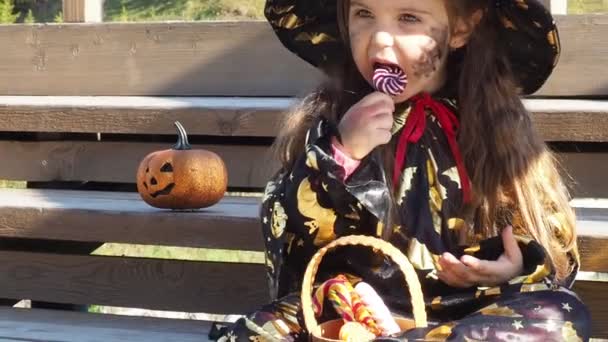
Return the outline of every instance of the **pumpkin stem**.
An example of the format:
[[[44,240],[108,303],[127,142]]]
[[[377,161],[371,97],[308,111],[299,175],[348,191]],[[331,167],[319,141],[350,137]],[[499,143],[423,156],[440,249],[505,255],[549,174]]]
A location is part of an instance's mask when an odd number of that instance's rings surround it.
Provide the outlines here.
[[[192,149],[191,145],[189,144],[187,134],[185,129],[181,124],[180,122],[176,121],[174,123],[178,131],[178,140],[176,144],[173,147],[174,150],[188,150]]]

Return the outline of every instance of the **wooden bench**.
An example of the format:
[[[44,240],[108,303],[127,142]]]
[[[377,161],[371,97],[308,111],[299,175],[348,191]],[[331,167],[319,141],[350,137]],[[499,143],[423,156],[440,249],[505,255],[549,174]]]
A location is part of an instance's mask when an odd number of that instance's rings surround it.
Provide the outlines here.
[[[0,161],[0,179],[27,181],[28,189],[0,189],[0,241],[3,247],[0,268],[0,298],[108,306],[195,313],[238,314],[252,310],[268,300],[258,215],[259,192],[277,165],[266,157],[281,114],[298,94],[303,93],[317,82],[319,74],[282,49],[265,23],[190,23],[0,26],[0,46],[10,47],[0,58],[6,81],[0,85]],[[608,337],[608,298],[602,293],[608,289],[608,186],[604,179],[608,166],[608,101],[601,99],[608,95],[607,54],[601,38],[608,33],[608,22],[600,16],[559,17],[564,49],[563,61],[549,83],[533,98],[526,100],[539,131],[554,148],[574,181],[573,194],[578,217],[583,269],[575,286],[594,314],[594,336]],[[174,120],[183,122],[195,147],[216,151],[225,159],[229,172],[229,191],[251,196],[228,196],[215,206],[197,212],[173,212],[150,208],[133,192],[136,166],[146,153],[171,146],[175,139]],[[208,322],[31,309],[6,308],[0,309],[0,339],[70,341],[117,341],[204,340],[210,326]],[[66,252],[83,242],[87,246],[103,243],[113,243],[247,251],[257,253],[254,262],[152,258],[138,255],[110,256]],[[54,251],[51,242],[61,242],[67,248]],[[38,241],[38,246],[16,249],[30,241]]]

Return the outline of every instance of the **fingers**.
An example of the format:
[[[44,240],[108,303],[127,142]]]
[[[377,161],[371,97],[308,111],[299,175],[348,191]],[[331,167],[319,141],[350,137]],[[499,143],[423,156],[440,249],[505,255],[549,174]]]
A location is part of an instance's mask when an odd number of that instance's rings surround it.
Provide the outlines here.
[[[395,108],[395,104],[392,98],[388,95],[384,93],[376,91],[371,93],[363,98],[360,102],[361,105],[367,105],[373,103],[380,102],[386,105],[387,107],[392,108],[391,113]]]
[[[451,286],[464,288],[473,286],[478,283],[478,275],[470,269],[450,253],[445,253],[440,257],[439,261],[442,271],[438,271],[439,278],[446,283]]]
[[[486,260],[482,260],[472,256],[468,255],[463,255],[460,259],[461,262],[470,269],[475,272],[482,275],[486,275],[491,274],[491,266]]]
[[[457,287],[468,287],[476,285],[489,286],[495,286],[508,281],[521,274],[523,269],[523,257],[517,241],[513,233],[512,227],[508,227],[502,231],[501,235],[504,247],[504,252],[496,261],[492,261],[479,259],[470,255],[463,255],[459,260],[450,253],[444,253],[439,259],[439,265],[441,269],[438,273],[439,278],[449,285]]]
[[[513,233],[513,229],[510,225],[502,231],[502,238],[504,249],[504,253],[510,261],[514,264],[522,264],[523,268],[523,258],[521,250],[515,237]]]
[[[341,120],[338,127],[342,140],[342,144],[349,155],[356,159],[361,159],[377,146],[389,143],[392,137],[393,117],[395,105],[392,99],[386,94],[375,92],[367,96],[351,107]]]
[[[479,259],[469,255],[463,255],[460,260],[463,264],[469,268],[469,270],[475,274],[474,278],[477,280],[476,285],[491,286],[498,284],[502,281],[497,275],[502,273],[504,270],[504,266],[500,263],[497,262]]]

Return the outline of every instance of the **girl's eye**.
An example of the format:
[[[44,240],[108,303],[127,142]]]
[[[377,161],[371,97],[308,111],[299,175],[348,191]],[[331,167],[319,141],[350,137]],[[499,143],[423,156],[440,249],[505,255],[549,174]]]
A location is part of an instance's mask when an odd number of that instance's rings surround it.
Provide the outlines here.
[[[420,22],[420,19],[414,15],[408,14],[401,14],[399,18],[400,21],[408,22],[412,23],[416,22]]]
[[[367,10],[363,9],[360,9],[355,12],[355,16],[358,17],[364,18],[368,18],[372,17],[372,13]]]

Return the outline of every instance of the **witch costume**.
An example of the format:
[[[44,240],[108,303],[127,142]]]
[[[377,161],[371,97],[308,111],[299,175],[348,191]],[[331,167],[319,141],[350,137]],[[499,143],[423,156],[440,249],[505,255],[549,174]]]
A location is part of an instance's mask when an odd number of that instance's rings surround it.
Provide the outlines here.
[[[407,256],[417,272],[422,285],[430,327],[406,331],[391,337],[380,337],[376,341],[434,340],[501,341],[587,341],[590,334],[590,319],[587,308],[570,289],[578,269],[578,259],[570,255],[571,274],[563,281],[557,282],[554,268],[542,246],[523,233],[522,219],[516,208],[506,208],[504,217],[497,218],[497,224],[512,225],[524,258],[524,273],[507,283],[494,287],[453,288],[440,281],[436,275],[438,257],[448,251],[458,258],[465,254],[488,260],[496,260],[504,251],[500,236],[483,240],[470,235],[477,218],[463,215],[461,207],[469,200],[471,189],[456,142],[458,126],[458,105],[450,91],[432,95],[421,94],[396,107],[392,142],[395,152],[395,185],[389,188],[384,168],[376,158],[366,157],[347,179],[342,165],[334,159],[331,143],[337,129],[323,119],[318,119],[307,134],[304,154],[298,157],[292,169],[279,171],[266,187],[261,213],[272,302],[220,331],[217,341],[307,341],[309,337],[303,322],[299,294],[306,265],[318,249],[341,236],[358,234],[377,236],[381,234],[390,202],[390,192],[394,192],[397,217],[389,241]],[[540,88],[553,70],[560,52],[558,33],[550,13],[536,0],[499,0],[490,2],[500,17],[499,35],[506,44],[511,66],[523,94],[531,94]],[[346,51],[338,33],[335,0],[267,0],[265,14],[281,42],[298,56],[322,70],[333,61],[343,58]],[[324,259],[317,274],[317,280],[322,281],[340,274],[365,281],[376,290],[394,315],[411,316],[411,304],[404,288],[404,278],[394,263],[377,253],[357,246],[338,249]],[[555,211],[550,218],[557,228],[564,223],[561,213]],[[468,245],[462,245],[463,234],[467,236]],[[324,312],[324,318],[331,318],[332,312]]]

